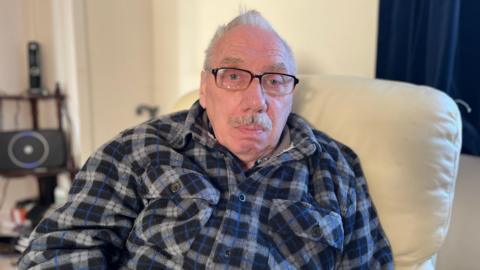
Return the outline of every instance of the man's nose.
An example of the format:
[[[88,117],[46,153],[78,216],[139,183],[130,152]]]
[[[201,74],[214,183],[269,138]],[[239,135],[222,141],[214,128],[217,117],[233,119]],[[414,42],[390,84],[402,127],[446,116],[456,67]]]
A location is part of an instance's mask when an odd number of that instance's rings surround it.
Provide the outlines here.
[[[254,78],[248,88],[244,91],[242,99],[243,99],[243,104],[245,105],[245,109],[251,110],[255,112],[262,112],[266,111],[267,107],[267,102],[266,95],[263,89],[259,78]]]

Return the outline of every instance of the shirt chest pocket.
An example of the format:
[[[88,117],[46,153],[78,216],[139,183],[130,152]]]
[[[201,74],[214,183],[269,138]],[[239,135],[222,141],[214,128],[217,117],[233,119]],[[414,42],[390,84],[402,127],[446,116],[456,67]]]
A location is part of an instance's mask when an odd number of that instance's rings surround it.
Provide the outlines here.
[[[163,175],[163,178],[159,176],[158,182],[145,197],[148,203],[136,220],[134,230],[138,240],[143,244],[150,245],[163,250],[172,255],[179,255],[189,250],[195,238],[210,218],[214,210],[214,206],[218,203],[220,195],[218,190],[213,187],[206,178],[201,175],[194,173],[181,173],[177,171],[173,171]]]
[[[305,202],[279,199],[274,199],[273,204],[270,211],[268,220],[270,232],[273,242],[272,256],[269,260],[271,265],[282,265],[293,264],[294,268],[304,266],[303,262],[308,261],[312,263],[325,252],[336,253],[342,249],[344,237],[344,233],[341,216],[339,214],[326,209],[316,208],[312,205]],[[321,266],[323,262],[317,261],[318,265]]]

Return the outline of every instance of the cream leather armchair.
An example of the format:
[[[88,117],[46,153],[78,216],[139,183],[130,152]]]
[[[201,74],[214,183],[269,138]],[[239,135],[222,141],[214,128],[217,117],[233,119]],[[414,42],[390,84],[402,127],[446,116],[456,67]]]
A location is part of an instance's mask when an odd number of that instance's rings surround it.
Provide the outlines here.
[[[432,88],[393,81],[323,75],[300,77],[300,83],[295,93],[294,111],[303,116],[317,128],[349,146],[359,155],[366,177],[371,195],[380,217],[381,222],[392,245],[396,269],[435,269],[436,254],[444,242],[450,222],[461,144],[461,117],[455,102],[445,94]],[[187,109],[198,98],[196,90],[180,98],[174,110]]]

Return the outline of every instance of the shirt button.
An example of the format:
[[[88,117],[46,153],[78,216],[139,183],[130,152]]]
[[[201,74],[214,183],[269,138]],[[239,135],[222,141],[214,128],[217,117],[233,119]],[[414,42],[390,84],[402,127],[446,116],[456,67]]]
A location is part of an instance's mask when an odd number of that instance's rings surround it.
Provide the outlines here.
[[[171,184],[170,187],[170,191],[174,193],[178,192],[180,189],[182,185],[180,184],[182,183],[176,182],[175,182]]]
[[[244,194],[240,194],[239,196],[239,200],[242,202],[245,202],[246,200],[246,196]]]
[[[312,229],[312,233],[314,237],[321,237],[322,235],[322,231],[319,224],[315,225]]]
[[[224,253],[225,257],[230,257],[231,253],[230,249],[227,249],[227,251],[226,249]]]

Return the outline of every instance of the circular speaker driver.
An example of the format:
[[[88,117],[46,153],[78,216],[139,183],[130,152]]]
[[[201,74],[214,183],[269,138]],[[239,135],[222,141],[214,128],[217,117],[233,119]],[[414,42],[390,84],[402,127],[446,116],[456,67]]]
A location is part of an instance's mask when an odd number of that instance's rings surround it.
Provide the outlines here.
[[[8,154],[12,162],[17,166],[22,168],[29,169],[35,168],[39,166],[44,163],[48,156],[49,152],[49,148],[48,144],[46,140],[40,133],[33,131],[24,131],[14,135],[10,141],[8,145]]]

